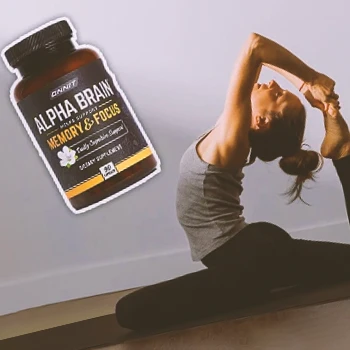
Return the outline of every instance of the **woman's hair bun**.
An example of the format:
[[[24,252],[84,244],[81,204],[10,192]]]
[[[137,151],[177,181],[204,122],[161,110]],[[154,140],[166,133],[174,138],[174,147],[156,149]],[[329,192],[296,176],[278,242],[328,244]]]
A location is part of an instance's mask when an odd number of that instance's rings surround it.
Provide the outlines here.
[[[285,193],[292,198],[290,202],[294,202],[298,197],[302,200],[300,195],[303,187],[304,182],[308,180],[314,180],[316,173],[321,169],[323,164],[323,160],[322,156],[318,153],[314,151],[310,150],[305,150],[301,149],[293,155],[282,157],[279,162],[280,167],[285,173],[297,177],[294,183],[291,188]]]

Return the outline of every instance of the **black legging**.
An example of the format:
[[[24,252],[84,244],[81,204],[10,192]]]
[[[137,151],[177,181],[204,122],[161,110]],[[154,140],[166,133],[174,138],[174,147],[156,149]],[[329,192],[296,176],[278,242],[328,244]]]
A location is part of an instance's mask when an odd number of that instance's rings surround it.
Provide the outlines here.
[[[201,262],[209,268],[203,270],[160,283],[142,288],[122,298],[116,305],[116,316],[121,326],[128,328],[141,330],[167,327],[173,325],[215,315],[252,304],[257,303],[268,295],[271,289],[296,285],[320,285],[339,281],[350,280],[350,245],[345,244],[294,239],[283,229],[273,224],[261,222],[249,225],[228,242],[204,258]],[[350,156],[333,162],[343,188],[349,222],[350,224]]]

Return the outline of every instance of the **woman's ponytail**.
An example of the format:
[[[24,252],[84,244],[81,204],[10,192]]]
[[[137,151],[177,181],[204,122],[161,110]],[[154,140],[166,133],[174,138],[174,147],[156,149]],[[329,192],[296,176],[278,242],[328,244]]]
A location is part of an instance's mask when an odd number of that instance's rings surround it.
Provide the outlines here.
[[[293,155],[281,158],[279,162],[280,167],[285,173],[296,177],[294,184],[289,188],[285,194],[290,197],[290,203],[294,202],[298,198],[306,204],[301,197],[301,194],[303,187],[304,182],[308,180],[315,181],[315,174],[322,168],[323,164],[323,160],[322,156],[318,153],[314,151],[310,150],[305,150],[301,149]]]

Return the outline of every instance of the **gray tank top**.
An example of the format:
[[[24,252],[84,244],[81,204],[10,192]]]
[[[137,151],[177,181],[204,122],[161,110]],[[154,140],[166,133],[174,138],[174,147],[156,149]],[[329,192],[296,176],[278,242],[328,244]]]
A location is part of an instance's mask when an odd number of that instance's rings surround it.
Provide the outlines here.
[[[242,215],[244,207],[240,204],[240,196],[243,190],[242,183],[244,176],[242,170],[235,173],[231,171],[204,162],[199,156],[197,152],[197,145],[202,138],[209,133],[206,133],[193,142],[181,157],[176,199],[176,206],[177,216],[180,224],[186,233],[190,246],[193,261],[199,261],[214,250],[221,246],[235,235],[247,225],[245,219]]]

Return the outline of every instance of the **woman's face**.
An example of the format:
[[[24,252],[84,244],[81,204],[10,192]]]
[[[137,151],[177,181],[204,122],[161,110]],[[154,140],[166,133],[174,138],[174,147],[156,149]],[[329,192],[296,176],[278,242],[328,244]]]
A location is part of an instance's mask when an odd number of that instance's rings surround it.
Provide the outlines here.
[[[256,83],[254,86],[251,97],[252,111],[252,128],[256,130],[262,130],[268,128],[269,126],[271,116],[266,112],[272,112],[282,114],[286,108],[297,109],[302,108],[302,103],[298,97],[289,91],[282,89],[273,79],[267,84],[262,84]]]

